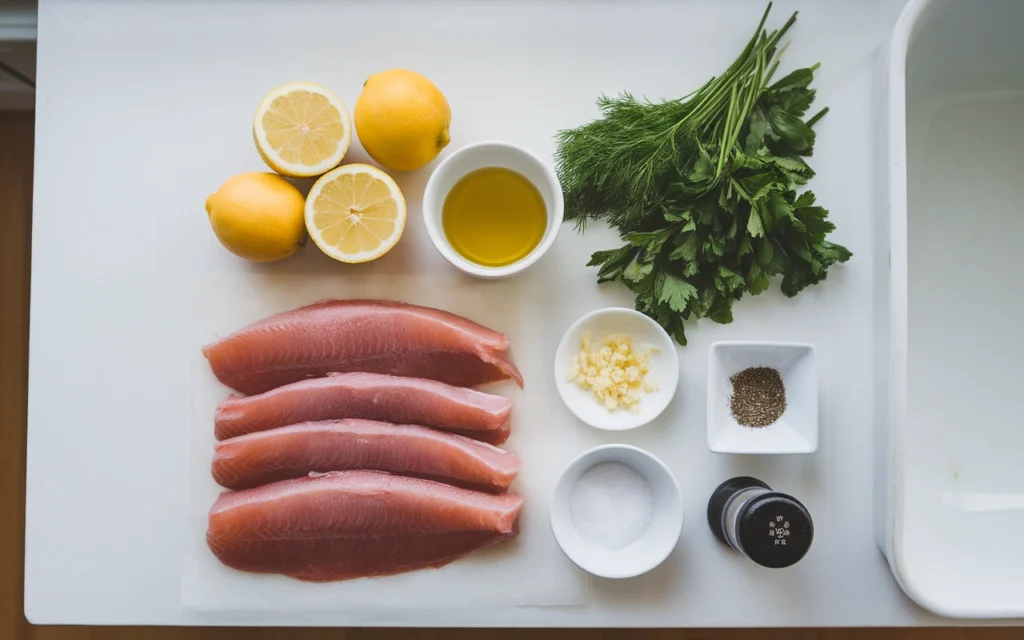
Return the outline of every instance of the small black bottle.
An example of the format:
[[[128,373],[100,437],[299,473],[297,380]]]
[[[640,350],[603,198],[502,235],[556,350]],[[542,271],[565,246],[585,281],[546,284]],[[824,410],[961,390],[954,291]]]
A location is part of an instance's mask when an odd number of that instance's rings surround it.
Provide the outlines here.
[[[813,523],[809,513],[802,503],[787,494],[773,491],[768,485],[753,477],[736,477],[721,484],[712,495],[708,505],[707,516],[710,529],[718,539],[760,565],[770,568],[780,568],[793,565],[806,555],[813,539]]]

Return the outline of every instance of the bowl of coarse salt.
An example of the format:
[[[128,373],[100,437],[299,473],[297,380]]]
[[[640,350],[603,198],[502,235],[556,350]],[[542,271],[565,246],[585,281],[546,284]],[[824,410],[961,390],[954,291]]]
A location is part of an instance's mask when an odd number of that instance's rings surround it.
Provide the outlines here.
[[[681,532],[684,512],[681,491],[675,478],[666,465],[650,453],[630,445],[612,444],[595,447],[575,458],[563,472],[556,486],[550,512],[552,531],[562,551],[579,567],[596,576],[608,578],[629,578],[645,573],[661,564],[675,548]]]

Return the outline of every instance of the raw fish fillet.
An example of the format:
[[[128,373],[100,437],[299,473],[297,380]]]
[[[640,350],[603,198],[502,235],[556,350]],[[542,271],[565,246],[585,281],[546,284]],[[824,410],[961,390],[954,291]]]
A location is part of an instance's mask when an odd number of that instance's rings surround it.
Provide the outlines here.
[[[329,581],[390,574],[428,567],[440,567],[476,549],[499,543],[516,536],[523,497],[513,494],[492,495],[425,480],[368,471],[343,471],[278,482],[252,489],[222,493],[210,511],[207,541],[212,552],[223,564],[242,571],[283,574],[305,581]]]
[[[522,387],[521,373],[507,358],[508,339],[504,335],[457,315],[435,309],[388,301],[356,300],[332,300],[318,303],[269,317],[204,347],[203,352],[217,378],[226,385],[249,396],[308,378],[324,377],[329,373],[361,371],[432,379],[458,386],[473,386],[512,377]]]
[[[218,405],[215,416],[215,436],[220,440],[276,427],[310,421],[357,418],[407,424],[418,424],[455,432],[494,444],[500,444],[508,438],[512,401],[504,397],[446,384],[432,380],[367,373],[346,373],[296,382],[250,397],[229,396]]]
[[[213,478],[222,486],[232,489],[245,489],[276,481],[305,476],[309,473],[366,469],[430,479],[491,493],[501,493],[507,490],[521,468],[521,461],[512,453],[464,437],[419,426],[350,419],[337,421],[311,422],[281,427],[224,440],[216,445],[212,467]]]

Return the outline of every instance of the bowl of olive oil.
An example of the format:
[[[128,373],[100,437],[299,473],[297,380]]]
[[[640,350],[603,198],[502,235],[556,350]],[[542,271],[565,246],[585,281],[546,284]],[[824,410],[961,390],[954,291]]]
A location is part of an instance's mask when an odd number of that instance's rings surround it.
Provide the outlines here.
[[[526,149],[506,142],[481,142],[461,148],[444,159],[429,178],[424,194],[423,217],[430,237],[437,250],[452,264],[466,273],[483,278],[502,278],[516,274],[538,261],[554,242],[563,219],[563,203],[561,187],[552,168]]]

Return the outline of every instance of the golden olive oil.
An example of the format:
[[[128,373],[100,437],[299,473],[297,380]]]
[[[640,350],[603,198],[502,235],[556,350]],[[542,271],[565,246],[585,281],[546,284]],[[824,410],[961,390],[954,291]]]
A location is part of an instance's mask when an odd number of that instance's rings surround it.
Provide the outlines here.
[[[488,167],[471,172],[458,181],[448,194],[442,208],[442,225],[448,242],[457,253],[468,260],[482,266],[499,267],[510,265],[524,258],[539,245],[547,227],[547,212],[544,200],[538,188],[521,174],[506,168]]]

